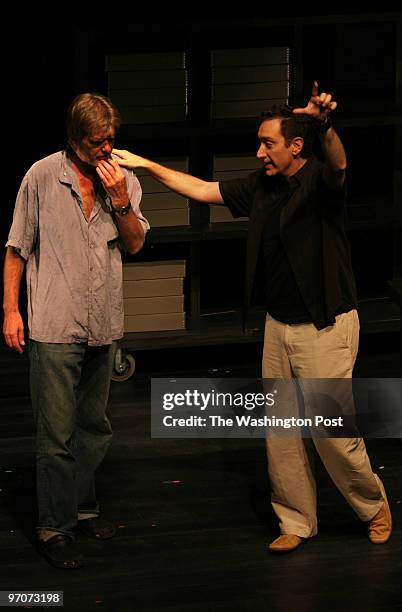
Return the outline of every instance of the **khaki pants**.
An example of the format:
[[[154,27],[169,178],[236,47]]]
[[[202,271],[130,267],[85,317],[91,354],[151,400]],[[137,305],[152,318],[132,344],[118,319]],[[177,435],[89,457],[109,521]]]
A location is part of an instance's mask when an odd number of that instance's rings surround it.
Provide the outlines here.
[[[271,485],[271,499],[274,510],[279,519],[281,533],[309,537],[317,534],[316,501],[316,486],[313,471],[313,456],[314,446],[333,481],[362,521],[367,521],[374,517],[383,504],[377,477],[372,470],[362,438],[269,438],[267,442],[268,469]],[[358,348],[359,326],[357,311],[353,310],[336,317],[336,323],[319,331],[313,324],[288,325],[277,321],[268,314],[266,320],[262,372],[264,378],[351,378]]]

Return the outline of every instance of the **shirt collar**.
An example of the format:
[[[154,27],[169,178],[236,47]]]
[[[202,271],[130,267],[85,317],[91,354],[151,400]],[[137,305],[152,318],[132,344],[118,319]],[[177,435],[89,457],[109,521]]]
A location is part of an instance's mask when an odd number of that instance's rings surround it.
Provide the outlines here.
[[[72,163],[70,159],[68,153],[69,149],[68,147],[61,152],[61,165],[59,177],[60,182],[67,184],[71,186],[77,190],[79,188],[77,176],[72,167]],[[103,200],[107,201],[110,197],[105,189],[101,183],[98,190],[98,194]]]
[[[316,160],[314,157],[310,157],[302,167],[293,175],[287,179],[291,187],[296,186],[302,185],[312,173],[314,170],[316,164]]]
[[[68,148],[67,148],[61,152],[61,164],[59,178],[60,182],[71,185],[75,182],[75,174],[72,168],[71,161],[68,156]]]

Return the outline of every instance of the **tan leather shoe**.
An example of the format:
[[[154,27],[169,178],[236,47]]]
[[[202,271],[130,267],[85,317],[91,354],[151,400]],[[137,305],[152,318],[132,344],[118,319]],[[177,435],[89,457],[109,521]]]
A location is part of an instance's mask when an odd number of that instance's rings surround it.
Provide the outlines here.
[[[368,536],[371,542],[375,544],[382,544],[388,541],[392,532],[392,516],[383,484],[378,478],[383,500],[384,500],[383,505],[378,512],[368,523]]]
[[[305,539],[293,534],[282,534],[270,544],[268,548],[269,552],[276,553],[285,553],[294,550],[298,547],[303,543],[304,540]]]

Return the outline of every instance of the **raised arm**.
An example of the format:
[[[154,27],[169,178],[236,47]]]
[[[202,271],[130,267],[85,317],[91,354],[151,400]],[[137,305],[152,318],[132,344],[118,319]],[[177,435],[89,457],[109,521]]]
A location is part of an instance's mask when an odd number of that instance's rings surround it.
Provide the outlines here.
[[[25,345],[24,336],[24,327],[21,315],[19,309],[19,296],[21,280],[25,265],[24,259],[17,254],[13,247],[7,247],[4,265],[4,297],[3,301],[4,313],[3,332],[7,345],[21,354]]]
[[[168,168],[150,160],[141,157],[125,150],[113,149],[113,153],[118,157],[118,162],[120,165],[133,170],[137,168],[144,168],[155,178],[171,190],[181,195],[200,202],[218,204],[224,204],[219,188],[219,183],[215,182],[205,181],[191,175]]]
[[[320,139],[325,160],[324,176],[324,180],[328,186],[334,189],[338,189],[342,188],[345,178],[345,172],[347,165],[346,153],[342,143],[339,137],[331,124],[330,117],[330,113],[335,110],[337,106],[337,102],[332,99],[332,95],[324,92],[318,95],[318,83],[315,81],[313,85],[311,97],[305,108],[296,108],[292,111],[297,114],[307,114],[317,125],[317,132]]]
[[[103,185],[111,197],[112,205],[116,213],[115,217],[118,225],[120,236],[127,251],[131,254],[137,253],[142,247],[144,243],[144,228],[130,205],[127,214],[120,215],[118,210],[127,208],[130,203],[126,179],[116,160],[111,159],[109,160],[101,160],[96,168],[96,171],[101,180]]]

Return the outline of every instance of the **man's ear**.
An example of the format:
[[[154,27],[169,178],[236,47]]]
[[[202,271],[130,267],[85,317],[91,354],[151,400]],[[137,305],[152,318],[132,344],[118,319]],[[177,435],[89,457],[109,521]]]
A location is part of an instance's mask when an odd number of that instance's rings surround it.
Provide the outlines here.
[[[296,157],[296,156],[300,154],[303,148],[304,144],[304,139],[301,137],[297,137],[292,140],[291,149],[292,155]]]

